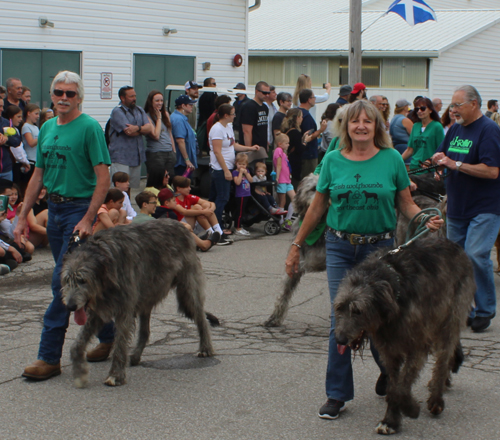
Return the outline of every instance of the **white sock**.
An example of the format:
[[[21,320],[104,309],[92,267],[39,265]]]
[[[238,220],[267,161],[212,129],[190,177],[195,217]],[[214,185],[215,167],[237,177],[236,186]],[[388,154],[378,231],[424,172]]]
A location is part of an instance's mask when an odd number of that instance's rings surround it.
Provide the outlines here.
[[[222,235],[223,232],[219,224],[218,223],[212,227],[215,232],[219,232]]]
[[[291,201],[288,207],[288,211],[286,216],[286,220],[290,220],[294,212],[293,207],[293,205]]]
[[[213,234],[214,230],[211,226],[210,228],[206,229],[206,232],[212,232]]]

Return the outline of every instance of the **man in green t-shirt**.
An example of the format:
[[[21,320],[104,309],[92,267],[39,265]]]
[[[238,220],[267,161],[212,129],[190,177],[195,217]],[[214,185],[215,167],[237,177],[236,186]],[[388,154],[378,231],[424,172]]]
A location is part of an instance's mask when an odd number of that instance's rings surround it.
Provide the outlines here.
[[[81,239],[92,234],[92,224],[110,186],[110,178],[108,168],[110,160],[102,129],[97,121],[82,113],[79,108],[84,98],[83,82],[78,74],[67,71],[62,71],[57,74],[52,83],[50,91],[52,100],[58,116],[45,123],[40,131],[38,140],[36,168],[28,186],[22,210],[14,233],[17,244],[27,227],[27,216],[34,204],[44,184],[47,188],[49,212],[47,231],[52,252],[56,263],[52,280],[53,301],[46,310],[37,361],[25,368],[23,376],[35,380],[46,380],[61,373],[60,360],[70,313],[62,302],[61,295],[61,273],[63,258],[67,250],[70,237],[77,230]],[[95,361],[107,359],[114,338],[113,323],[107,323],[98,335],[100,342],[96,355],[89,351],[87,358]]]

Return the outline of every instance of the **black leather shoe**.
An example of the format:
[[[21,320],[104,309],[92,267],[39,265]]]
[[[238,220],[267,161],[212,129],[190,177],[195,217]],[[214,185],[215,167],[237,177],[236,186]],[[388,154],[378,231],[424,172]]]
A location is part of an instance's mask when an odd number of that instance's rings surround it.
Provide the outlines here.
[[[475,316],[477,317],[474,317],[471,324],[471,328],[473,332],[478,333],[482,332],[488,328],[490,326],[491,322],[491,316],[489,317],[481,317]]]

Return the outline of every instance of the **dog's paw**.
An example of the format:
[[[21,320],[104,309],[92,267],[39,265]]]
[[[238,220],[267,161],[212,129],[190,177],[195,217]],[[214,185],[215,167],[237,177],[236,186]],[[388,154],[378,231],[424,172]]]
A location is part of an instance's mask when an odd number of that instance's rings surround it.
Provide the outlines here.
[[[396,429],[390,426],[386,423],[384,422],[380,422],[375,429],[375,430],[377,434],[386,435],[391,435],[396,433],[397,431]]]
[[[267,327],[278,327],[282,324],[275,319],[276,318],[270,317],[265,323],[264,321],[264,326]]]
[[[136,366],[140,364],[141,356],[137,356],[133,355],[130,358],[130,366]]]
[[[85,388],[88,384],[88,375],[81,375],[83,376],[77,377],[74,379],[74,383],[76,388]]]
[[[429,398],[428,403],[428,409],[430,413],[436,416],[441,414],[443,412],[445,405],[444,401],[442,397],[438,397],[440,398]]]
[[[105,381],[104,384],[108,386],[112,386],[113,387],[122,385],[126,383],[126,382],[125,378],[118,378],[113,376],[109,376]]]
[[[206,349],[197,353],[197,356],[201,358],[210,357],[214,356],[215,355],[215,351],[212,349]]]

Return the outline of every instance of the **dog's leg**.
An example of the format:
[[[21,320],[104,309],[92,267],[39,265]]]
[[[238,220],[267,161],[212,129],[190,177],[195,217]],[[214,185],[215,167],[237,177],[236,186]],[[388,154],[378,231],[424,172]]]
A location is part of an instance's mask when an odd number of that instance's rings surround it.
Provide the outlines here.
[[[383,362],[386,367],[388,376],[387,393],[386,397],[387,407],[386,413],[383,420],[378,424],[375,430],[378,434],[387,435],[395,434],[399,430],[401,423],[401,414],[399,404],[400,400],[399,396],[400,386],[399,382],[400,376],[400,371],[403,360],[402,358],[395,359],[394,356],[390,357],[385,356],[381,353]]]
[[[437,415],[441,414],[445,406],[443,397],[443,393],[446,386],[447,379],[449,379],[450,367],[455,356],[456,344],[450,346],[453,348],[444,348],[434,353],[436,361],[433,370],[432,378],[428,385],[430,393],[430,396],[427,402],[428,409],[433,415]]]
[[[104,383],[109,386],[118,386],[126,383],[126,370],[128,354],[128,348],[131,335],[134,332],[135,322],[132,312],[125,311],[121,314],[116,316],[115,323],[116,332],[115,333],[114,347],[112,355],[112,362],[108,377]]]
[[[291,278],[286,274],[283,283],[283,292],[278,298],[275,305],[275,308],[272,314],[264,324],[264,326],[269,327],[276,327],[281,326],[289,308],[289,303],[293,294],[297,287],[301,279],[305,272],[304,271],[300,271]]]
[[[88,382],[89,367],[85,357],[87,345],[92,337],[95,336],[103,325],[103,321],[90,310],[88,319],[85,325],[81,329],[75,341],[70,350],[70,357],[72,361],[72,369],[75,386],[78,388],[82,388],[86,386]]]
[[[416,351],[407,357],[401,373],[399,386],[400,390],[398,394],[399,404],[402,413],[406,416],[412,418],[418,418],[420,410],[420,405],[413,396],[411,392],[413,384],[414,384],[418,377],[420,372],[424,366],[426,357],[424,353]]]
[[[144,349],[149,339],[150,333],[150,321],[151,313],[150,311],[147,313],[141,314],[139,318],[139,333],[137,343],[135,348],[130,358],[130,366],[137,366],[140,362],[141,356]]]

